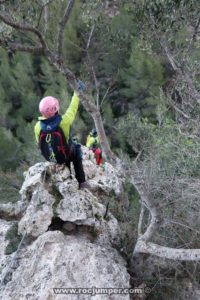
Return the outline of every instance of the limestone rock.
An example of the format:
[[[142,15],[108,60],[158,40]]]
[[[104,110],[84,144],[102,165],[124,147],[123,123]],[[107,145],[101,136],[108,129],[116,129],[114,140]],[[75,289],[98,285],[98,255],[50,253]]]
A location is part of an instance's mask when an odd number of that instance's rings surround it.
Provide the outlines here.
[[[32,300],[75,299],[91,299],[91,295],[87,294],[67,295],[58,295],[54,293],[54,288],[129,288],[129,275],[126,269],[126,263],[114,247],[119,242],[121,235],[120,227],[116,219],[106,208],[103,198],[108,199],[111,193],[117,197],[121,192],[123,181],[118,175],[117,170],[107,163],[102,167],[97,166],[93,154],[87,148],[83,147],[85,173],[92,190],[78,190],[78,185],[73,172],[72,179],[68,167],[56,165],[48,162],[35,164],[25,173],[25,180],[20,191],[21,199],[10,211],[17,211],[17,206],[21,218],[18,224],[18,232],[25,236],[17,260],[16,267],[11,270],[6,284],[2,284],[0,292],[3,300],[27,299]],[[0,254],[3,262],[1,274],[6,274],[6,266],[15,256],[16,252],[10,255],[4,256],[5,246],[3,246]],[[95,294],[92,299],[129,299],[129,295],[123,295]],[[102,197],[101,202],[98,195]]]
[[[89,182],[92,188],[93,191],[98,190],[102,191],[106,194],[108,194],[112,192],[113,194],[118,195],[122,192],[123,178],[120,179],[116,170],[109,164],[105,162],[104,166],[102,167],[98,167],[95,177],[89,180]]]
[[[98,201],[98,198],[94,194],[87,190],[78,190],[77,182],[75,178],[71,179],[68,168],[63,168],[62,166],[55,170],[55,165],[48,162],[44,163],[39,163],[30,168],[25,175],[25,180],[21,189],[22,200],[20,201],[26,203],[27,207],[26,211],[19,223],[19,233],[26,233],[35,237],[47,231],[54,214],[62,220],[66,222],[70,222],[79,225],[94,226],[99,232],[99,240],[108,242],[108,238],[110,237],[112,242],[118,239],[120,232],[119,225],[113,216],[109,217],[109,222],[104,220],[104,216],[106,211],[106,207]],[[89,180],[90,185],[92,185],[94,189],[102,191],[108,195],[112,190],[116,194],[120,193],[122,184],[122,180],[118,178],[116,170],[109,164],[105,162],[104,171],[96,165],[94,158],[90,160],[84,159],[84,162],[88,164],[88,165],[93,164],[93,169],[96,170],[93,174],[93,178]],[[90,156],[91,152],[84,148],[85,157]]]
[[[5,239],[6,234],[7,232],[11,227],[14,223],[11,221],[7,221],[0,219],[0,229],[1,227],[0,236],[0,257],[2,257],[5,253],[6,248],[8,244],[8,240]]]
[[[4,274],[3,270],[4,271],[11,261],[12,260],[12,256],[10,255],[5,255],[7,244],[8,246],[9,240],[6,240],[6,234],[10,228],[11,228],[14,223],[12,221],[8,221],[2,220],[0,219],[0,255],[0,281],[1,279],[1,278]]]
[[[56,211],[57,214],[62,220],[76,223],[78,225],[94,225],[96,217],[103,218],[103,216],[105,212],[105,208],[102,204],[98,203],[96,197],[95,197],[88,191],[81,190],[81,191],[76,190],[75,192],[67,193],[65,194],[65,198],[62,199],[58,205]]]
[[[12,202],[4,203],[0,203],[0,218],[8,220],[15,218],[18,219],[23,213],[26,209],[27,205],[26,205],[25,201],[18,201],[15,203],[10,203]]]
[[[18,299],[23,300],[27,299],[31,300],[68,299],[91,299],[91,296],[83,293],[71,296],[64,294],[56,295],[53,289],[70,288],[90,288],[94,287],[99,288],[114,288],[129,287],[129,276],[126,270],[125,262],[114,249],[107,249],[95,244],[91,243],[85,239],[73,236],[66,236],[58,231],[43,233],[32,245],[28,247],[26,252],[21,259],[20,265],[15,271],[12,276],[12,281],[8,282],[1,294],[3,300],[11,300]],[[129,295],[105,295],[97,294],[92,297],[94,300],[111,299],[115,300],[125,299],[129,299]]]
[[[83,155],[83,163],[85,172],[89,182],[94,191],[100,189],[100,190],[106,192],[104,193],[114,192],[114,194],[118,195],[121,193],[122,189],[122,185],[124,181],[123,175],[119,176],[119,169],[115,169],[112,165],[106,162],[102,165],[98,166],[95,161],[93,152],[85,147],[82,147]]]
[[[53,217],[53,204],[55,200],[41,184],[35,191],[34,190],[31,200],[27,209],[24,215],[20,221],[18,225],[18,229],[19,233],[23,234],[27,234],[35,237],[47,231]]]

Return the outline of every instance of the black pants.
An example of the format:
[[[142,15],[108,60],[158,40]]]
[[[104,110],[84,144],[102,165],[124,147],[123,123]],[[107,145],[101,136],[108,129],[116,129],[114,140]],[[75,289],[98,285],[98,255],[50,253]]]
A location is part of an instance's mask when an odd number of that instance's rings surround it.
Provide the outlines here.
[[[75,176],[78,182],[80,183],[85,182],[85,175],[82,162],[82,158],[81,145],[79,144],[74,144],[73,154],[71,158],[71,162],[73,162],[75,172]],[[70,169],[70,162],[67,162],[66,164]]]
[[[72,161],[73,163],[75,172],[75,176],[78,182],[80,183],[85,182],[85,174],[83,169],[82,158],[78,158],[77,160],[76,158]]]

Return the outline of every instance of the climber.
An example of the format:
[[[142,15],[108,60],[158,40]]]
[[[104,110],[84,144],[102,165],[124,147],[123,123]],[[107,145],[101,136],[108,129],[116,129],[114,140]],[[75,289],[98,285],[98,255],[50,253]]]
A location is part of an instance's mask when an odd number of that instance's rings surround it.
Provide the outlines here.
[[[102,153],[99,138],[97,134],[97,132],[95,128],[93,128],[89,135],[88,135],[86,143],[86,147],[93,151],[96,161],[97,165],[100,165],[102,162]]]
[[[75,174],[77,180],[79,184],[79,189],[88,188],[89,186],[85,179],[85,174],[83,169],[82,160],[82,156],[81,145],[73,141],[70,135],[70,129],[73,122],[75,118],[78,108],[79,103],[79,99],[78,94],[74,92],[71,102],[64,115],[59,114],[59,101],[55,98],[51,96],[48,96],[42,99],[39,104],[39,111],[43,115],[39,117],[34,129],[36,141],[40,149],[42,154],[47,161],[55,162],[57,164],[66,164],[70,168],[70,162],[72,161],[74,166]],[[85,86],[80,79],[77,84],[80,91],[82,92]]]

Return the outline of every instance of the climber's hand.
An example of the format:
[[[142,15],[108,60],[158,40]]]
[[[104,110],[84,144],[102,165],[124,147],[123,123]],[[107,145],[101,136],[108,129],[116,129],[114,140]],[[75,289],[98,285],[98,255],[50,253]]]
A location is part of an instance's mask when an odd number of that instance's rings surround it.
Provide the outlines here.
[[[78,88],[79,91],[82,92],[85,90],[86,85],[79,79],[77,82]]]

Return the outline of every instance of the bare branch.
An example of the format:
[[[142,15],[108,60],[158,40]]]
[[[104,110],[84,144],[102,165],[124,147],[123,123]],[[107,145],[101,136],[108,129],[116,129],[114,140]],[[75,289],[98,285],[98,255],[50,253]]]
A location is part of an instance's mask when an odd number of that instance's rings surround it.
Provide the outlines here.
[[[37,27],[38,28],[42,17],[44,6],[42,6],[39,16],[37,24],[36,28]]]
[[[158,208],[153,202],[152,204],[150,200],[148,197],[148,193],[145,188],[144,185],[144,183],[138,182],[137,178],[133,175],[131,177],[131,181],[140,196],[141,203],[149,210],[151,216],[150,223],[145,232],[140,238],[146,241],[148,241],[152,238],[156,231],[160,223],[160,213]]]
[[[180,73],[180,69],[174,59],[168,48],[164,42],[160,40],[159,40],[161,47],[165,53],[167,58],[168,58],[168,60],[170,64],[175,72]],[[182,72],[181,73],[182,75]]]
[[[0,46],[5,49],[12,52],[18,51],[22,52],[26,52],[31,53],[37,55],[42,55],[44,54],[44,50],[43,47],[38,47],[40,46],[36,47],[28,46],[16,43],[10,43],[6,44],[4,41],[0,41]]]
[[[64,30],[66,25],[68,21],[74,5],[75,4],[75,0],[69,0],[68,4],[65,10],[62,20],[59,25],[58,42],[58,59],[61,59],[64,39]]]
[[[91,41],[93,33],[94,33],[95,25],[96,24],[94,24],[91,29],[88,40],[87,44],[86,49],[88,60],[92,73],[92,75],[94,80],[96,91],[96,103],[98,110],[99,108],[99,97],[100,93],[99,89],[99,85],[96,74],[94,66],[92,62],[91,61],[90,55],[88,51],[88,50],[90,46]]]
[[[52,2],[56,0],[49,0],[49,1],[42,5],[38,20],[37,28],[38,28],[40,23],[43,12],[44,10],[44,18],[45,20],[44,33],[47,29],[47,15],[48,9],[47,11],[48,5]],[[37,2],[40,4],[40,1]]]
[[[100,107],[102,107],[103,104],[109,92],[113,85],[112,83],[107,89],[101,101]]]
[[[163,258],[168,259],[182,261],[200,261],[200,249],[182,249],[184,248],[179,249],[166,247],[158,245],[154,243],[148,242],[147,244],[144,240],[139,240],[137,243],[134,251],[134,255],[138,254],[139,253],[144,253],[149,254]]]
[[[81,47],[72,41],[68,39],[68,43],[69,43],[79,50],[83,52],[86,52],[86,49]]]
[[[190,245],[183,240],[183,248],[179,249],[167,247],[162,246],[155,243],[150,242],[150,239],[152,239],[161,223],[161,211],[154,201],[149,198],[148,193],[148,187],[146,191],[145,182],[139,181],[141,177],[139,173],[137,174],[138,171],[134,167],[134,174],[132,170],[132,175],[131,180],[138,192],[140,196],[142,203],[146,204],[146,208],[149,209],[151,216],[150,224],[148,226],[145,233],[142,235],[142,224],[143,216],[144,212],[141,211],[138,227],[138,239],[135,246],[133,253],[133,258],[139,254],[142,253],[150,254],[156,256],[167,259],[182,261],[200,261],[200,249],[185,249]],[[197,233],[199,233],[198,231],[190,227],[179,222],[163,219],[164,225],[171,223],[179,225],[191,230]],[[192,192],[194,189],[192,186]]]
[[[197,35],[200,24],[200,17],[199,17],[195,26],[193,34],[191,39],[186,53],[185,56],[188,55],[192,47],[194,42],[195,42]]]
[[[174,102],[170,101],[167,102],[179,113],[185,118],[188,119],[190,119],[190,116],[189,116],[176,106]]]
[[[196,99],[199,104],[200,102],[200,94],[197,90],[193,82],[191,74],[189,74],[188,70],[186,73],[184,66],[185,62],[184,59],[181,66],[176,62],[174,58],[163,39],[161,36],[159,36],[156,30],[156,24],[153,16],[150,13],[150,18],[152,22],[154,29],[155,29],[154,34],[156,38],[159,42],[161,47],[174,71],[182,77],[188,85],[192,93],[192,96]],[[200,17],[198,21],[199,22],[197,22],[193,36],[193,39],[195,39],[200,23]]]
[[[182,132],[181,128],[179,127],[178,126],[178,130],[180,134],[188,138],[199,140],[199,137],[196,135],[194,135]]]
[[[174,224],[175,224],[186,228],[195,232],[198,234],[200,234],[200,231],[196,230],[196,229],[185,224],[182,224],[182,223],[171,220],[167,220],[166,218],[165,223],[166,224],[171,224],[169,223]]]
[[[35,28],[29,24],[24,22],[25,23],[22,23],[16,22],[12,20],[10,15],[6,14],[5,12],[3,13],[0,12],[0,20],[1,20],[6,24],[10,26],[15,29],[24,31],[28,31],[34,33],[39,39],[41,43],[45,50],[46,48],[47,50],[47,46],[45,41],[40,31],[36,28]]]
[[[95,23],[92,27],[92,29],[91,29],[87,44],[86,49],[87,51],[89,49],[92,37],[95,27]]]
[[[45,6],[44,9],[44,32],[45,34],[48,28],[48,6]]]
[[[142,228],[144,215],[145,209],[143,202],[141,205],[141,209],[138,223],[138,236],[139,238],[142,234]]]
[[[92,67],[91,67],[94,80],[96,89],[96,103],[98,110],[99,108],[99,92],[100,94],[99,90],[99,86],[98,88],[99,84],[96,76],[96,73],[93,65]]]
[[[194,85],[193,81],[191,77],[188,73],[183,71],[183,67],[178,66],[178,65],[175,61],[167,46],[162,42],[160,42],[161,46],[163,49],[174,71],[178,73],[185,81],[188,85],[191,90],[192,94],[192,96],[196,99],[199,104],[200,102],[200,93],[199,93]]]

